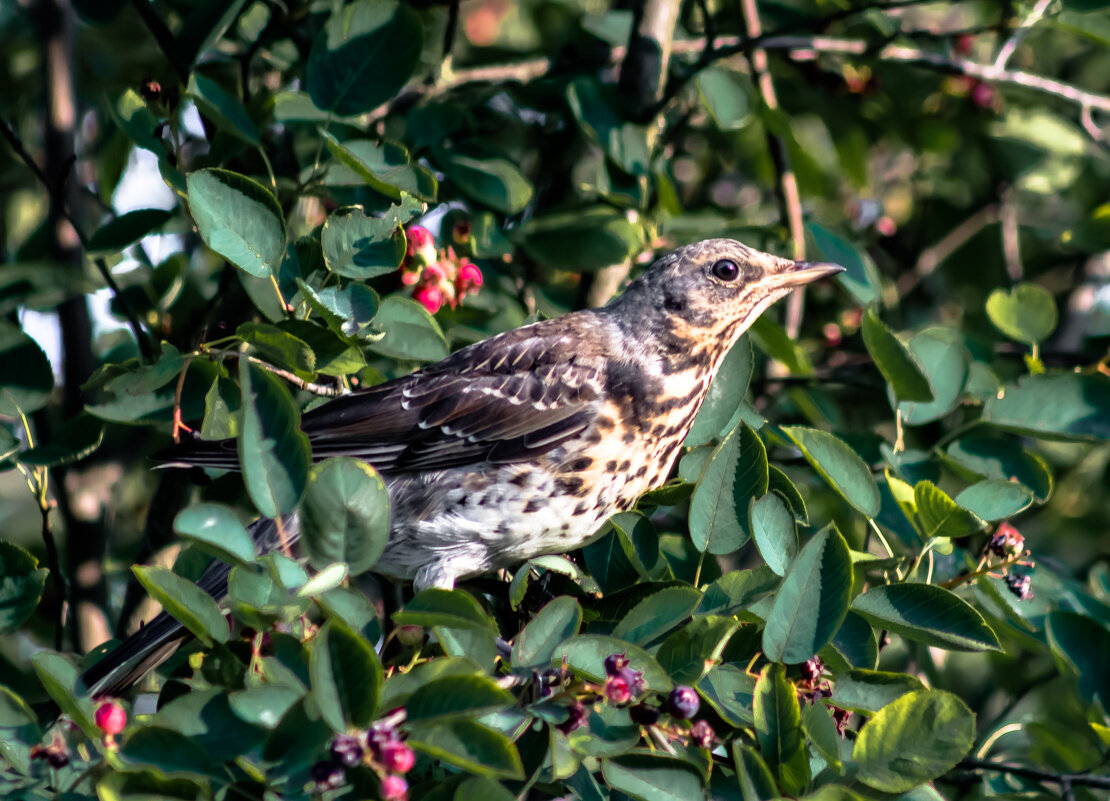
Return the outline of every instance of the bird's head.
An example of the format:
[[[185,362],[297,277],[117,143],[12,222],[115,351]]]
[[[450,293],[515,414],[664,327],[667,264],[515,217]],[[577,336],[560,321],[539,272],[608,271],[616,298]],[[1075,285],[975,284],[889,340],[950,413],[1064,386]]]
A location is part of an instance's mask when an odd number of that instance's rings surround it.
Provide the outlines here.
[[[684,341],[692,349],[707,347],[723,355],[766,308],[795,288],[843,271],[843,267],[829,263],[796,261],[756,250],[731,239],[710,239],[679,248],[656,261],[618,297],[610,305],[642,330],[656,328],[678,348]]]

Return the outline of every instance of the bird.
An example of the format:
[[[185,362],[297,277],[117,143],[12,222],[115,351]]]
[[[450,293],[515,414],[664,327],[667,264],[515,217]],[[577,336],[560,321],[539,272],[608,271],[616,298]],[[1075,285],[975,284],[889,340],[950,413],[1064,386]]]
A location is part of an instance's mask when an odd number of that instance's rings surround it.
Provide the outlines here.
[[[386,548],[373,570],[391,579],[413,582],[415,588],[452,588],[458,580],[517,564],[542,554],[570,552],[588,541],[611,514],[633,508],[641,494],[665,482],[712,381],[729,350],[764,310],[796,288],[844,270],[836,264],[793,260],[764,252],[730,239],[709,239],[678,248],[658,259],[607,305],[529,324],[482,340],[412,374],[344,395],[303,414],[301,426],[311,445],[313,460],[350,456],[367,461],[383,478],[390,498],[390,530]],[[93,696],[117,695],[170,655],[190,634],[164,611],[81,676]],[[239,469],[236,440],[191,440],[171,449],[163,459],[172,466]],[[260,554],[298,536],[294,513],[277,522],[263,518],[250,528]],[[226,595],[230,567],[216,560],[197,583],[216,600]]]

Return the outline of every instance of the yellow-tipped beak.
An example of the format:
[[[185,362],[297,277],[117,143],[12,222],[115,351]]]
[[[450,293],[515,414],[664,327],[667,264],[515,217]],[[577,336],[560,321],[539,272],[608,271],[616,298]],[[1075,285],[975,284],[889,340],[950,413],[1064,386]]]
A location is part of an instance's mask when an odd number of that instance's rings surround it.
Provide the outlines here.
[[[845,271],[844,267],[833,263],[823,262],[795,261],[791,268],[775,276],[775,282],[784,287],[795,287],[804,285]]]

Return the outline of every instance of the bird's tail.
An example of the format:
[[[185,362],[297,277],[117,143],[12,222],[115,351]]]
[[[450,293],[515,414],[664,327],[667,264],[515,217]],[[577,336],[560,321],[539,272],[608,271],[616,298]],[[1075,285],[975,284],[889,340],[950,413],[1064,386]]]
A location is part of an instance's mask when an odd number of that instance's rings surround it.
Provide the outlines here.
[[[86,691],[94,698],[109,696],[116,697],[123,694],[146,674],[167,660],[178,648],[193,636],[176,618],[163,611],[80,675],[77,689]],[[214,560],[205,570],[197,581],[197,585],[218,602],[226,597],[231,566],[219,560]],[[263,517],[249,527],[258,554],[264,554],[279,548],[281,535],[274,520]],[[283,518],[284,535],[290,543],[297,538],[298,529],[294,515]]]

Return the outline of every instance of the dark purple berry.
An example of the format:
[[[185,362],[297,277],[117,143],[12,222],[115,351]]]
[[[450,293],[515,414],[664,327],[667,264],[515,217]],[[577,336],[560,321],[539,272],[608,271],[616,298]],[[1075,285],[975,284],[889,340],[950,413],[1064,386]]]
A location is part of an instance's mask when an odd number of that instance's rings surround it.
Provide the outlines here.
[[[566,721],[555,725],[555,728],[564,734],[568,734],[583,726],[589,713],[587,708],[580,702],[576,702],[567,708],[568,716]]]
[[[988,543],[988,550],[998,556],[1004,558],[1012,558],[1021,554],[1024,549],[1024,539],[1018,530],[1008,522],[1000,524]]]
[[[682,685],[676,685],[667,697],[666,708],[671,716],[681,719],[689,719],[696,715],[700,706],[700,700],[694,688]]]
[[[619,654],[612,654],[606,657],[604,661],[604,669],[609,677],[617,676],[620,671],[628,666],[629,661],[625,653]]]
[[[633,722],[639,725],[646,726],[654,725],[658,720],[660,716],[660,708],[641,703],[631,707],[629,710],[630,716]]]
[[[843,737],[847,728],[848,723],[851,716],[851,712],[845,709],[834,706],[831,707],[834,721],[838,734]]]
[[[339,787],[345,782],[345,772],[343,767],[331,761],[320,761],[313,765],[310,772],[311,778],[317,790],[321,792]]]
[[[1012,573],[1005,576],[1005,581],[1009,590],[1021,601],[1031,600],[1035,596],[1031,590],[1031,577],[1026,574],[1020,574]]]
[[[334,762],[347,767],[352,767],[361,763],[363,756],[363,747],[358,737],[344,734],[340,734],[333,739],[330,748],[330,754]]]
[[[693,724],[690,734],[692,743],[701,748],[709,748],[715,740],[715,733],[710,724],[703,720],[698,720]]]
[[[820,659],[815,656],[803,663],[801,669],[802,676],[805,681],[812,682],[817,680],[821,675],[823,671],[823,665]]]
[[[619,672],[618,676],[626,682],[632,696],[637,697],[641,695],[646,689],[646,683],[643,678],[643,672],[638,670],[634,670],[628,667],[623,667]]]

